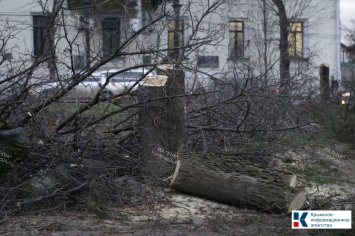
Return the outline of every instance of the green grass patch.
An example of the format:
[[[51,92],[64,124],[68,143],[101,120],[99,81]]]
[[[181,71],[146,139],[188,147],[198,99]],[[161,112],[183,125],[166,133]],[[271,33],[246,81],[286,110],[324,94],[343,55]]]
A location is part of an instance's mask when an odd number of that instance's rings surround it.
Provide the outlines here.
[[[44,112],[50,115],[54,115],[63,117],[64,118],[76,113],[79,111],[80,107],[85,106],[85,104],[65,103],[54,103],[43,109]],[[83,117],[99,118],[103,116],[108,115],[115,112],[120,110],[121,108],[118,106],[113,104],[107,103],[100,103],[91,107],[87,110],[83,112],[80,116]],[[109,119],[114,120],[118,120],[126,117],[129,112],[127,109],[126,111],[124,111],[118,112],[109,116]]]
[[[107,219],[112,220],[113,218],[113,217],[110,211],[105,204],[101,203],[97,201],[91,200],[89,200],[85,202],[85,207],[88,212],[91,213],[95,214],[97,218],[102,219]]]
[[[328,177],[323,175],[324,171],[324,169],[323,168],[315,167],[308,167],[303,170],[303,174],[306,181],[313,182],[320,184],[329,184],[333,182],[333,180],[332,179]]]
[[[321,125],[333,138],[341,142],[345,142],[351,144],[355,148],[355,107],[351,107],[335,105],[329,104],[325,106],[320,106],[313,109],[309,112],[309,116],[317,123]]]
[[[322,162],[318,163],[314,166],[307,166],[303,168],[299,167],[293,167],[289,170],[297,174],[300,178],[304,178],[307,182],[311,182],[319,184],[330,184],[335,182],[336,178],[336,176],[332,177],[327,175],[329,171],[329,165],[331,164],[326,161],[320,161]]]
[[[50,113],[61,112],[73,113],[77,112],[80,108],[80,107],[85,106],[85,104],[65,103],[54,103],[43,109],[46,111]],[[119,109],[118,107],[112,104],[108,103],[101,103],[93,106],[83,113],[83,114],[88,115],[92,115],[99,116],[104,115]]]
[[[332,135],[328,132],[316,132],[318,133],[314,133],[307,135],[286,135],[282,137],[280,137],[280,142],[281,142],[294,145],[306,145],[313,144],[324,145],[328,143],[332,140]]]

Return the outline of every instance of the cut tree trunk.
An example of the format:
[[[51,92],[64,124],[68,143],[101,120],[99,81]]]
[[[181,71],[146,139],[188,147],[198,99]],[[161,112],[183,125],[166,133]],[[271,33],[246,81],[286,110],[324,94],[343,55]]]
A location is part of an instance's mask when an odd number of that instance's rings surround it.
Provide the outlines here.
[[[185,75],[184,71],[175,69],[168,69],[164,70],[160,69],[157,69],[157,73],[168,77],[168,79],[164,90],[167,97],[165,109],[166,111],[166,127],[164,127],[169,135],[166,136],[166,147],[172,151],[182,151],[186,149],[187,139],[187,126],[186,109],[185,86]]]
[[[304,194],[300,194],[295,187],[295,176],[291,172],[274,169],[273,159],[247,156],[238,156],[234,154],[188,153],[180,153],[179,159],[171,183],[171,187],[179,191],[224,203],[254,208],[269,212],[282,213],[290,212],[295,209],[299,209],[304,205],[305,201]]]
[[[141,152],[143,159],[144,170],[146,176],[154,176],[159,177],[165,174],[165,172],[170,170],[168,167],[169,163],[163,162],[158,155],[153,155],[156,153],[156,149],[161,148],[166,136],[166,130],[162,129],[165,125],[165,108],[166,98],[164,88],[168,77],[158,79],[160,78],[151,79],[140,87],[138,91],[138,100],[143,103],[138,112],[139,120],[138,129],[140,133],[141,143]]]
[[[320,67],[320,92],[322,101],[325,101],[329,100],[331,92],[330,86],[329,71],[329,65],[327,64],[322,64]]]
[[[138,114],[139,118],[139,129],[142,147],[141,151],[144,161],[144,166],[147,177],[152,176],[156,178],[162,177],[170,175],[174,168],[177,157],[176,153],[185,149],[187,141],[186,103],[185,100],[184,72],[180,70],[160,69],[160,75],[149,77],[138,90],[138,98],[142,105],[139,110]]]

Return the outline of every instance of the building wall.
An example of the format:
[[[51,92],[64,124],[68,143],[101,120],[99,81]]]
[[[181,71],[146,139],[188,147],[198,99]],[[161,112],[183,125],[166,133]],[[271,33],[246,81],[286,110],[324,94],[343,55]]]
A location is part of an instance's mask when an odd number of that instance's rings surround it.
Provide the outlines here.
[[[2,31],[2,35],[7,34],[10,36],[8,41],[5,47],[7,52],[12,54],[12,58],[11,63],[7,63],[7,68],[3,64],[2,69],[5,73],[10,67],[18,70],[30,67],[35,62],[34,49],[33,15],[42,15],[48,11],[52,11],[52,4],[41,6],[36,0],[29,4],[27,0],[10,1],[12,0],[2,0],[0,3],[0,16],[1,28],[6,28],[5,24],[8,23],[10,31]],[[70,73],[73,60],[72,56],[85,55],[85,29],[86,25],[79,31],[77,24],[79,16],[84,16],[84,11],[78,7],[78,10],[66,10],[60,13],[60,17],[55,35],[56,56],[59,73],[64,74]],[[96,9],[93,15],[91,14],[90,22],[92,22],[93,28],[90,24],[90,52],[92,61],[91,66],[103,59],[102,54],[102,43],[103,37],[101,27],[101,23],[102,17],[116,17],[120,18],[120,25],[122,26],[121,37],[122,43],[131,36],[132,30],[129,25],[130,19],[135,16],[129,15],[132,13],[136,15],[137,11],[132,10],[128,13],[118,4],[111,4],[109,8]],[[123,68],[136,63],[139,59],[135,56],[129,57],[122,57],[114,59],[100,67],[101,70],[116,68]],[[42,63],[34,72],[34,76],[44,76],[48,75],[48,67],[46,63]],[[136,45],[133,43],[123,50],[125,52],[135,51]]]
[[[0,10],[1,8],[0,17],[1,24],[3,29],[1,35],[8,39],[8,40],[5,46],[6,53],[11,53],[14,60],[12,61],[16,61],[21,58],[23,62],[27,65],[31,64],[32,60],[33,40],[32,17],[31,13],[36,13],[41,12],[41,8],[36,4],[24,4],[24,1],[17,1],[5,0],[0,2]],[[6,70],[6,65],[1,68],[1,72]]]
[[[4,0],[0,2],[0,20],[2,25],[1,28],[7,28],[4,24],[8,24],[10,27],[8,31],[3,30],[2,36],[9,39],[5,45],[5,51],[12,54],[12,58],[11,63],[9,62],[2,67],[2,72],[11,69],[14,74],[19,70],[31,67],[35,63],[34,50],[33,15],[44,15],[46,10],[52,10],[52,5],[50,0],[48,5],[39,5],[37,1],[28,1],[20,0],[18,1]],[[67,46],[66,40],[63,39],[63,30],[59,28],[56,34],[56,38],[55,42],[57,46],[56,51],[58,52],[57,56],[59,62],[58,67],[62,69],[63,63],[67,63],[65,53],[62,52]],[[34,72],[34,76],[44,76],[48,75],[48,67],[46,63],[38,65]],[[68,25],[74,25],[74,21],[67,15],[64,17],[68,20]],[[68,39],[73,35],[69,32]]]
[[[264,73],[262,55],[262,41],[263,25],[262,10],[260,6],[261,1],[234,0],[235,1],[227,1],[213,13],[202,21],[202,30],[198,32],[197,38],[202,38],[209,34],[215,40],[206,45],[199,47],[195,52],[188,55],[185,61],[186,65],[193,66],[205,72],[211,73],[228,72],[232,70],[241,70],[252,67],[254,75]],[[318,77],[319,73],[319,66],[324,63],[329,65],[330,69],[330,73],[335,79],[340,79],[340,59],[339,8],[338,1],[330,0],[313,0],[311,1],[304,1],[304,5],[299,6],[301,1],[287,1],[286,9],[289,17],[296,20],[300,20],[304,22],[304,60],[292,60],[291,65],[294,74],[298,73],[300,69],[314,77]],[[250,40],[250,46],[246,48],[246,58],[243,60],[238,60],[234,61],[230,59],[228,54],[229,38],[229,28],[228,21],[233,20],[243,20],[246,26],[244,39],[246,44],[247,40]],[[267,17],[269,26],[268,35],[268,44],[269,48],[267,54],[270,77],[279,77],[278,72],[279,48],[279,29],[277,16],[268,9]],[[183,6],[181,10],[182,16],[187,21],[188,28],[185,30],[186,38],[193,33],[192,25],[196,25],[200,17],[204,12],[207,7],[207,0],[181,0]],[[219,61],[218,68],[206,67],[198,67],[197,62],[199,56],[217,56]],[[161,47],[167,47],[167,35],[162,40]],[[293,4],[297,2],[298,5]]]
[[[184,65],[220,77],[225,73],[231,73],[248,72],[255,76],[262,75],[265,71],[263,56],[262,38],[263,28],[262,10],[259,8],[262,1],[228,0],[214,11],[200,20],[203,15],[209,1],[205,0],[179,0],[182,4],[181,17],[184,21],[184,44],[192,46],[185,49],[186,57],[183,61]],[[289,16],[295,19],[304,21],[304,31],[305,35],[304,44],[304,54],[305,60],[292,61],[293,75],[297,75],[301,68],[303,73],[318,78],[319,67],[323,62],[330,66],[330,72],[336,79],[340,79],[340,35],[338,31],[340,26],[339,21],[339,0],[320,0],[304,1],[304,9],[300,10],[297,5],[291,5],[298,1],[286,1],[290,4],[286,8]],[[12,51],[14,59],[23,59],[27,65],[34,61],[32,56],[33,48],[33,39],[32,14],[41,13],[42,9],[36,1],[29,3],[25,0],[1,0],[0,5],[0,19],[3,25],[7,20],[15,29],[16,37],[10,39],[6,48]],[[85,32],[76,30],[76,16],[83,13],[79,11],[65,11],[66,33],[63,28],[58,29],[56,39],[57,39],[58,65],[64,72],[71,63],[69,48],[74,54],[85,53]],[[138,53],[145,51],[153,51],[158,49],[167,50],[167,23],[174,18],[171,3],[167,3],[167,10],[171,14],[159,22],[148,32],[135,39],[125,48],[124,52]],[[267,13],[268,25],[268,44],[269,48],[267,52],[268,64],[268,78],[279,79],[279,72],[278,63],[279,59],[278,42],[279,36],[278,17],[269,9]],[[229,23],[232,19],[245,21],[244,43],[250,40],[250,45],[245,48],[245,60],[231,60],[228,55],[229,39]],[[90,36],[91,48],[91,57],[101,61],[101,54],[102,39],[99,16],[108,12],[98,12],[94,14],[95,27]],[[142,14],[138,3],[137,14],[129,16],[124,8],[111,13],[122,18],[122,40],[129,38],[132,33],[131,21],[132,17],[141,22]],[[142,64],[142,54],[122,57],[103,66],[99,69],[122,68]],[[167,53],[164,52],[145,54],[151,56],[153,62],[163,61]],[[201,66],[202,55],[212,60],[218,58],[218,63],[211,63],[212,66]],[[158,8],[152,12],[153,19],[159,17],[163,8]],[[197,32],[193,27],[197,25],[201,26]],[[44,72],[48,69],[44,65],[40,71]],[[69,47],[68,41],[74,46]],[[49,10],[53,6],[47,6]]]
[[[355,56],[354,55],[355,53],[354,46],[351,46],[347,47],[344,45],[342,45],[341,65],[342,85],[345,90],[352,90],[354,86],[355,76],[355,65],[354,61]]]

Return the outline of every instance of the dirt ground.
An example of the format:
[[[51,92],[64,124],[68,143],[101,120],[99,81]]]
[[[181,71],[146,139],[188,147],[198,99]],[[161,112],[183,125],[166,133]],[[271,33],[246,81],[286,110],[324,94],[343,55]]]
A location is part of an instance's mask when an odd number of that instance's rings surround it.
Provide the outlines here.
[[[165,189],[159,193],[160,199],[151,204],[147,203],[142,205],[121,208],[111,209],[109,218],[101,219],[97,215],[86,212],[56,213],[21,214],[10,216],[7,222],[0,225],[0,235],[9,236],[48,235],[75,236],[79,235],[98,236],[114,235],[125,236],[157,235],[176,236],[190,235],[194,236],[207,235],[289,235],[355,235],[350,231],[338,231],[291,230],[291,215],[273,215],[226,205],[203,199],[189,196],[175,192],[169,189]]]
[[[291,225],[291,215],[279,215],[263,213],[240,206],[231,206],[179,193],[171,188],[160,188],[150,189],[150,198],[143,203],[105,209],[108,214],[102,216],[90,212],[84,207],[80,209],[63,211],[51,211],[45,210],[45,213],[31,213],[27,212],[8,215],[7,220],[0,223],[0,234],[5,236],[54,235],[73,236],[80,235],[97,236],[116,235],[125,236],[156,235],[177,236],[190,235],[194,236],[207,235],[273,235],[277,236],[290,235],[300,236],[307,235],[355,235],[354,227],[350,230],[292,230]],[[336,155],[330,156],[330,148],[317,153],[325,153],[331,162],[318,166],[319,170],[314,168],[315,155],[311,155],[313,172],[333,177],[334,182],[317,186],[318,192],[321,186],[325,186],[321,192],[327,193],[331,190],[341,196],[346,192],[351,193],[355,192],[355,159],[352,155],[339,161],[335,159]],[[313,192],[312,185],[308,188],[307,192]],[[319,176],[312,176],[313,179],[322,180]],[[350,207],[354,206],[355,202],[349,202]],[[304,165],[305,170],[311,166]]]
[[[8,222],[0,226],[0,235],[65,235],[69,236],[80,235],[120,235],[124,236],[129,235],[219,235],[305,235],[306,232],[298,231],[292,232],[290,216],[263,214],[253,211],[225,205],[168,191],[165,200],[160,201],[150,205],[144,205],[117,209],[113,209],[109,219],[100,219],[94,214],[89,214],[84,212],[78,213],[57,214],[59,213],[10,216]]]

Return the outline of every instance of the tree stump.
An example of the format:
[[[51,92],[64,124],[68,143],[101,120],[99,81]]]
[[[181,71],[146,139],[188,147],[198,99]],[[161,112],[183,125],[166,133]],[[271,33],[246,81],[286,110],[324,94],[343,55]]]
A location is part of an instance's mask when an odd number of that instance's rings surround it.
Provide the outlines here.
[[[139,120],[139,129],[141,140],[141,152],[143,157],[145,171],[148,176],[161,177],[170,175],[174,168],[177,158],[176,151],[185,150],[187,139],[186,104],[184,96],[185,92],[184,81],[184,73],[181,71],[170,70],[164,72],[164,75],[153,76],[148,78],[140,87],[138,91],[138,99],[142,104],[138,112]]]
[[[327,64],[322,64],[320,67],[320,92],[322,101],[326,101],[330,99],[331,92],[330,85],[329,69],[329,65]]]
[[[178,151],[182,151],[186,149],[187,139],[187,126],[186,109],[185,86],[185,75],[184,71],[180,70],[168,69],[164,70],[158,69],[158,74],[165,75],[169,78],[164,89],[167,97],[166,104],[166,129],[169,134],[166,138],[166,147],[175,152]]]

